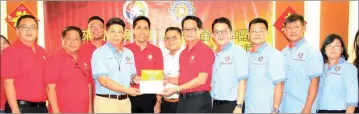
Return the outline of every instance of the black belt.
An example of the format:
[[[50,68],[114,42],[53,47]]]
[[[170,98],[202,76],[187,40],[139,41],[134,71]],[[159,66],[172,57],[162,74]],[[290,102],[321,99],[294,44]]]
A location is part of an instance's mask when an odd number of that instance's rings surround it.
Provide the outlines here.
[[[116,95],[102,94],[95,94],[98,96],[109,98],[120,100],[122,100],[128,98],[128,95]]]
[[[206,94],[210,94],[209,93],[208,91],[200,91],[198,92],[192,92],[186,93],[182,93],[179,95],[181,98],[192,97],[197,96],[201,96]]]
[[[227,104],[232,103],[237,101],[233,101],[223,100],[214,100],[213,103],[216,104]]]
[[[46,102],[32,102],[21,100],[17,100],[18,105],[21,106],[25,106],[40,107],[46,107]]]

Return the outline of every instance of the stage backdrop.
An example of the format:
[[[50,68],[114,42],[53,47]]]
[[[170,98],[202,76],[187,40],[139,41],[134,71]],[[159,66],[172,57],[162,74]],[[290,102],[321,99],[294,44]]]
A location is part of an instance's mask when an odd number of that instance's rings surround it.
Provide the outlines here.
[[[217,48],[210,36],[211,29],[211,25],[214,19],[222,16],[231,20],[233,27],[233,41],[247,50],[251,47],[248,41],[248,25],[251,19],[258,17],[266,19],[269,23],[269,34],[267,40],[270,45],[273,45],[272,31],[277,29],[273,26],[272,1],[258,1],[254,2],[248,1],[232,1],[228,2],[213,1],[207,2],[197,1],[193,2],[185,1],[152,1],[148,2],[142,1],[138,1],[134,2],[130,1],[114,2],[84,2],[80,1],[76,2],[64,1],[45,1],[45,42],[46,50],[51,54],[55,53],[61,46],[61,33],[64,28],[71,25],[80,27],[82,29],[86,32],[88,18],[96,15],[101,17],[106,21],[113,17],[118,17],[124,20],[126,23],[125,43],[129,43],[133,41],[132,26],[132,21],[136,16],[141,15],[149,17],[151,24],[151,35],[150,39],[152,44],[158,45],[159,47],[164,48],[163,44],[164,32],[165,29],[170,26],[175,26],[180,27],[181,19],[187,15],[194,15],[199,17],[203,22],[204,29],[202,32],[201,39],[213,49]],[[85,33],[85,38],[88,39],[89,35]]]

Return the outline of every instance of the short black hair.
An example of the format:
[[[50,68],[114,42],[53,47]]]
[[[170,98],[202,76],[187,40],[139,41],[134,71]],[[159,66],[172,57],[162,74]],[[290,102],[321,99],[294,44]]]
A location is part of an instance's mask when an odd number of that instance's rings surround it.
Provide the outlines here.
[[[89,18],[88,23],[89,23],[94,20],[97,20],[103,23],[104,25],[104,21],[101,17],[97,16],[93,16]]]
[[[195,16],[187,16],[182,20],[181,24],[182,30],[184,26],[184,22],[187,20],[192,20],[196,22],[197,24],[197,28],[202,29],[203,25],[201,20],[199,20],[201,19]]]
[[[323,58],[324,63],[328,63],[328,58],[326,54],[325,55],[325,50],[326,46],[332,43],[332,41],[333,43],[335,39],[338,39],[341,43],[342,49],[343,47],[343,53],[342,51],[341,57],[345,58],[345,60],[347,60],[349,56],[347,52],[347,50],[345,46],[344,42],[341,36],[336,34],[331,34],[327,36],[323,43],[322,48],[321,46],[321,51]]]
[[[353,47],[355,54],[356,58],[354,59],[353,63],[358,69],[359,67],[359,46],[357,42],[358,42],[359,38],[359,29],[356,33],[356,34],[354,38],[355,39],[353,43]]]
[[[284,24],[285,27],[288,23],[292,23],[295,22],[299,20],[303,26],[305,23],[305,21],[303,16],[299,14],[292,14],[286,18]]]
[[[137,16],[133,21],[133,28],[135,28],[137,24],[137,22],[141,20],[145,20],[148,24],[149,30],[151,26],[151,23],[148,17],[144,16]]]
[[[266,20],[262,18],[256,18],[252,20],[251,20],[249,24],[248,29],[249,31],[251,29],[251,25],[258,23],[261,23],[265,25],[267,31],[268,29],[268,24],[267,20]]]
[[[19,27],[20,22],[24,19],[29,18],[34,20],[37,26],[38,26],[38,23],[35,17],[31,15],[23,15],[19,17],[16,23],[16,27]]]
[[[212,31],[214,29],[214,25],[218,23],[222,23],[227,24],[228,28],[229,26],[230,31],[232,31],[232,26],[230,20],[224,17],[220,17],[220,18],[215,19],[213,23],[212,24]]]
[[[10,42],[9,41],[5,36],[1,35],[0,36],[3,40],[4,39],[5,42],[10,45]]]
[[[67,32],[73,30],[79,33],[81,40],[83,39],[83,33],[81,29],[75,26],[67,26],[62,32],[62,37],[64,38],[66,36]]]
[[[125,29],[125,22],[121,19],[117,17],[115,17],[111,18],[111,19],[107,21],[106,26],[106,30],[108,30],[109,29],[111,25],[113,25],[117,24],[122,26],[124,31]]]
[[[166,34],[167,32],[172,30],[177,31],[181,36],[182,32],[181,29],[178,27],[168,27],[165,31]]]

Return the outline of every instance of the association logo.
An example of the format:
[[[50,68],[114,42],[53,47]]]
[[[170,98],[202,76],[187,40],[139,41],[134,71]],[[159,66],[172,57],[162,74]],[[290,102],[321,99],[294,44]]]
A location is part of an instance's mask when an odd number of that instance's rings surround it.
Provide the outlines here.
[[[172,2],[169,10],[170,16],[174,18],[176,21],[180,21],[186,16],[191,15],[195,15],[194,13],[195,9],[192,2],[188,1],[176,1]]]
[[[148,7],[147,3],[144,1],[126,1],[123,7],[123,15],[127,22],[131,24],[132,24],[133,20],[138,16],[146,16],[147,18],[149,10]]]

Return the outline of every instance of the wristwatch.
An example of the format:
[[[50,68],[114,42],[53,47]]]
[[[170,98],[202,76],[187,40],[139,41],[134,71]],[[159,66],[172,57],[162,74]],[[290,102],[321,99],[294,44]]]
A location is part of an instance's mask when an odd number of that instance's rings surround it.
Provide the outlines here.
[[[273,108],[272,111],[272,113],[279,113],[279,112],[278,108]]]
[[[241,108],[243,107],[243,104],[237,104],[236,107]]]

